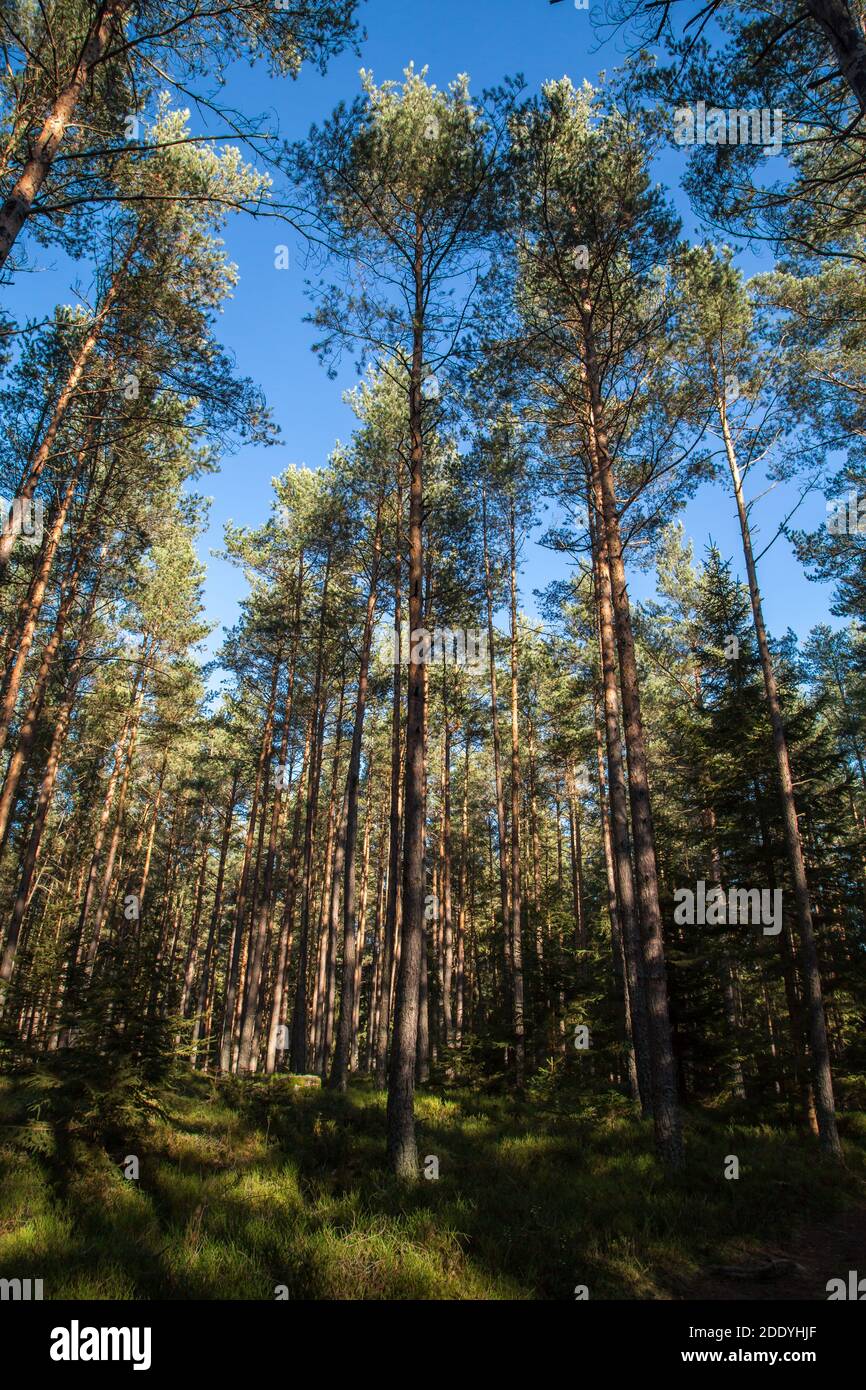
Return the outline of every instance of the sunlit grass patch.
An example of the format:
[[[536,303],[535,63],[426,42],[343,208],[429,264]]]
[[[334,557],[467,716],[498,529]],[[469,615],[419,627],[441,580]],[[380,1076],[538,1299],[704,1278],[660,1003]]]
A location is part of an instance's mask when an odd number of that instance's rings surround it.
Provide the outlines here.
[[[622,1102],[544,1097],[536,1100],[458,1090],[418,1092],[418,1154],[430,1175],[410,1188],[394,1183],[384,1163],[384,1096],[363,1081],[342,1097],[329,1091],[196,1077],[177,1083],[165,1096],[164,1113],[126,1151],[139,1157],[139,1181],[123,1177],[123,1149],[103,1150],[74,1139],[66,1171],[53,1155],[34,1155],[8,1144],[2,1156],[7,1175],[0,1213],[0,1275],[44,1278],[47,1297],[273,1299],[280,1288],[292,1299],[574,1299],[576,1287],[587,1286],[592,1298],[669,1298],[727,1250],[744,1251],[806,1219],[819,1219],[862,1195],[864,1127],[856,1116],[845,1116],[847,1168],[821,1165],[811,1139],[722,1109],[687,1113],[688,1167],[674,1179],[665,1177],[654,1155],[652,1128]],[[733,1153],[740,1159],[740,1180],[725,1180],[724,1160]]]

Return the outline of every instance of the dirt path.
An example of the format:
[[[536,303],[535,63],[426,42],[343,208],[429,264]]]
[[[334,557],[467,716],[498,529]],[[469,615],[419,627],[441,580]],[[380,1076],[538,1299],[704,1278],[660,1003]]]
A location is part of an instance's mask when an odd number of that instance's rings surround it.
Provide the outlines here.
[[[739,1257],[733,1255],[722,1264],[709,1267],[681,1296],[687,1299],[734,1300],[827,1300],[826,1284],[832,1278],[847,1278],[850,1270],[858,1271],[858,1278],[866,1277],[866,1207],[853,1208],[830,1219],[829,1223],[811,1225],[795,1232],[790,1240],[778,1245],[764,1244],[759,1254],[752,1251]]]

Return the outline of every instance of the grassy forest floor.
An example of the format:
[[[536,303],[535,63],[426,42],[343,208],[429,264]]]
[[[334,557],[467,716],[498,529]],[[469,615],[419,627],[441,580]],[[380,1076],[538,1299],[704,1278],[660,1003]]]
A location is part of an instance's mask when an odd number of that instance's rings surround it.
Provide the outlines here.
[[[216,1083],[198,1075],[177,1082],[161,1094],[162,1114],[135,1144],[103,1147],[70,1134],[63,1146],[21,1146],[21,1099],[9,1081],[0,1094],[0,1277],[43,1278],[46,1298],[102,1299],[273,1298],[280,1284],[291,1298],[574,1299],[577,1284],[598,1298],[782,1297],[826,1299],[826,1279],[845,1275],[866,1243],[866,1113],[843,1115],[844,1169],[822,1165],[813,1141],[791,1129],[750,1122],[732,1112],[691,1109],[687,1115],[688,1172],[665,1181],[654,1158],[651,1126],[638,1120],[625,1100],[581,1092],[523,1101],[456,1090],[418,1094],[419,1153],[438,1157],[440,1178],[398,1188],[384,1169],[384,1097],[359,1082],[345,1098],[315,1089],[293,1089],[287,1079]],[[138,1181],[123,1177],[124,1159],[133,1152],[140,1161]],[[724,1179],[725,1158],[739,1156],[740,1178]],[[771,1281],[758,1269],[782,1257]],[[751,1280],[730,1273],[753,1268]]]

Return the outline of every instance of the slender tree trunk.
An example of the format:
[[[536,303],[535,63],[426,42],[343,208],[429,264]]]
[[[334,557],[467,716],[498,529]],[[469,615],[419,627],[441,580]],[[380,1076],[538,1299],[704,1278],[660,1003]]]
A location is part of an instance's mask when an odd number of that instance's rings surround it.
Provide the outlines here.
[[[130,705],[118,743],[102,806],[80,911],[76,936],[69,962],[69,973],[76,969],[84,932],[95,894],[97,877],[101,853],[113,805],[117,783],[125,763],[128,747],[136,732],[144,690],[145,674],[150,652],[150,643],[146,638],[142,650],[142,659],[134,680]]]
[[[307,978],[308,974],[314,828],[321,770],[324,712],[322,697],[325,634],[328,602],[328,592],[331,564],[331,553],[329,549],[326,561],[322,592],[313,698],[313,707],[318,726],[313,744],[305,820],[301,914],[298,968],[292,1022],[290,1069],[297,1074],[306,1074],[308,1065],[308,997]]]
[[[292,650],[290,659],[286,699],[279,752],[279,769],[275,784],[262,891],[251,923],[238,1059],[238,1069],[241,1073],[251,1071],[253,1063],[265,950],[271,923],[278,842],[282,825],[284,802],[284,781],[294,700],[296,664],[299,640],[303,583],[303,551],[299,557],[292,630]]]
[[[352,1047],[352,1028],[355,1012],[357,937],[357,921],[355,907],[356,850],[358,815],[358,798],[363,727],[367,700],[369,666],[377,593],[379,564],[381,551],[380,503],[376,518],[371,573],[363,632],[352,741],[345,789],[346,817],[343,906],[343,953],[340,1010],[330,1084],[335,1089],[345,1092]]]
[[[417,1084],[424,1085],[429,1080],[430,1068],[430,1001],[429,978],[429,934],[425,920],[423,927],[423,936],[419,985],[419,1015],[416,1050],[415,1074]]]
[[[632,1100],[640,1101],[640,1087],[633,1039],[634,1029],[628,971],[617,894],[617,883],[610,820],[606,806],[604,742],[601,724],[601,702],[596,689],[594,704],[594,721],[596,740],[597,781],[603,852],[605,862],[608,908],[611,930],[614,977],[623,993],[624,1031],[629,1094]],[[646,1081],[649,1088],[651,1082],[648,1076]]]
[[[824,1151],[835,1157],[841,1157],[841,1147],[836,1124],[834,1094],[820,971],[788,749],[787,739],[764,619],[742,482],[723,393],[717,392],[717,407],[736,500],[753,615],[772,730],[787,852],[793,886],[808,1010],[809,1032],[820,1143]]]
[[[466,984],[466,956],[465,951],[467,912],[469,848],[469,762],[471,734],[468,719],[465,732],[463,789],[461,815],[460,866],[459,879],[459,900],[457,926],[455,1008],[455,1046],[459,1050],[463,1044]]]
[[[319,926],[319,953],[312,1012],[314,1020],[312,1046],[316,1071],[324,1077],[327,1071],[330,1049],[335,983],[335,961],[341,885],[345,852],[346,811],[345,796],[339,797],[341,752],[346,679],[342,670],[332,761],[326,842]]]
[[[0,797],[0,856],[5,848],[20,781],[25,770],[29,765],[47,692],[50,673],[77,595],[80,571],[76,564],[73,569],[61,598],[53,632],[44,648],[30,695],[28,707],[23,716],[16,744],[8,763]]]
[[[365,1069],[368,1074],[374,1072],[381,1014],[384,1006],[385,917],[385,903],[387,891],[385,853],[386,844],[385,817],[383,813],[377,852],[377,882],[373,956],[368,1009]]]
[[[451,788],[451,734],[446,684],[447,670],[443,660],[443,743],[441,852],[440,875],[441,969],[441,1001],[443,1029],[445,1046],[450,1049],[454,1043],[454,1029],[452,1000],[454,964],[452,901]]]
[[[387,1074],[389,1033],[401,904],[400,881],[402,834],[402,598],[401,585],[402,557],[401,549],[402,474],[398,463],[394,595],[394,654],[392,702],[390,795],[389,804],[389,848],[384,935],[381,968],[381,995],[375,1046],[375,1085],[378,1090],[384,1089]]]
[[[226,1073],[231,1072],[236,1014],[241,976],[243,933],[256,824],[259,813],[264,818],[264,801],[266,794],[267,770],[272,750],[273,728],[280,668],[282,659],[279,653],[274,659],[271,683],[266,709],[265,719],[256,766],[256,772],[245,839],[243,860],[235,911],[233,945],[227,974],[220,1053],[220,1070]]]
[[[530,831],[532,854],[532,907],[535,931],[535,949],[539,976],[543,976],[544,962],[544,926],[541,915],[541,849],[539,829],[538,799],[537,756],[535,724],[531,717],[528,721],[528,760]]]
[[[226,864],[235,809],[237,804],[240,769],[236,764],[233,770],[230,791],[225,813],[211,916],[200,976],[196,1005],[196,1015],[192,1040],[192,1066],[196,1066],[200,1046],[207,1043],[206,1014],[212,960],[218,945],[219,932]],[[143,901],[143,889],[140,895],[140,905]]]
[[[28,765],[52,670],[68,620],[76,601],[80,582],[88,562],[91,542],[100,520],[102,507],[114,470],[113,464],[109,469],[95,502],[88,528],[74,548],[64,582],[52,633],[44,647],[30,697],[29,707],[22,721],[16,748],[7,767],[0,804],[0,855],[5,845],[21,775]],[[53,545],[50,537],[23,609],[16,659],[8,673],[0,723],[0,750],[5,742],[42,603],[48,576],[72,494],[68,491],[52,527]],[[106,540],[100,548],[96,567],[99,577],[109,544]],[[91,589],[94,595],[99,583],[97,579]],[[93,611],[91,602],[87,607],[88,615]]]
[[[358,915],[356,965],[353,989],[354,999],[349,1066],[350,1072],[357,1072],[360,1065],[360,1021],[363,969],[368,909],[372,827],[372,802],[374,781],[372,763],[368,761],[367,778],[367,795],[365,808],[360,895]]]
[[[521,772],[519,745],[518,662],[516,533],[514,498],[510,501],[509,524],[510,556],[511,659],[510,705],[511,721],[511,843],[510,852],[511,886],[510,902],[512,918],[511,927],[512,1003],[515,1047],[515,1081],[519,1090],[525,1083],[525,1053],[524,982],[522,948],[522,896],[520,851],[520,806]]]
[[[607,544],[601,512],[601,496],[597,473],[592,473],[590,480],[590,513],[593,529],[596,602],[598,617],[598,638],[601,661],[612,844],[616,869],[617,899],[621,923],[634,1048],[643,1117],[652,1115],[653,1077],[648,1012],[628,820],[628,794],[623,763],[616,661],[616,643],[610,575],[607,559]]]
[[[566,769],[566,786],[568,799],[571,861],[572,894],[575,928],[575,942],[578,952],[582,951],[586,945],[583,894],[582,842],[580,822],[580,808],[572,769]]]
[[[508,868],[505,803],[502,772],[502,761],[497,702],[497,688],[493,612],[493,589],[489,551],[486,490],[482,486],[482,532],[485,578],[485,592],[488,638],[488,651],[491,705],[491,718],[498,839],[498,852],[501,912],[503,931],[503,946],[506,968],[510,971],[510,926]]]
[[[107,856],[87,957],[86,968],[88,976],[93,970],[107,912],[107,906],[113,881],[116,857],[124,824],[125,810],[133,763],[138,724],[136,718],[128,743],[118,799],[118,805]]]
[[[653,1116],[657,1147],[666,1166],[677,1169],[684,1160],[667,988],[663,926],[659,897],[654,834],[650,801],[647,764],[638,675],[612,465],[604,421],[604,411],[591,324],[591,306],[587,300],[583,307],[585,362],[597,475],[599,483],[618,654],[635,860],[653,1076]]]
[[[211,843],[207,825],[203,816],[202,853],[200,868],[196,886],[192,919],[190,925],[185,964],[180,1009],[181,1015],[184,1019],[188,1016],[189,1004],[192,995],[199,944],[199,927],[202,911]]]
[[[82,632],[67,680],[66,691],[56,715],[51,742],[37,797],[34,817],[25,852],[20,865],[20,877],[0,965],[0,1016],[3,1008],[3,996],[12,976],[23,918],[30,898],[33,877],[62,754],[65,745],[74,704],[82,671],[84,655],[84,636],[92,614],[96,593],[95,587],[82,624]]]
[[[0,704],[0,752],[4,748],[17,701],[22,679],[36,630],[49,577],[64,525],[74,494],[80,469],[87,451],[85,448],[78,456],[78,465],[71,475],[40,554],[39,567],[23,604],[14,645],[15,656],[11,664],[7,663],[2,700]]]
[[[284,1027],[282,1015],[293,933],[302,812],[305,789],[309,772],[311,751],[316,722],[316,710],[312,708],[307,723],[301,767],[295,800],[295,808],[288,862],[288,872],[275,968],[265,1066],[266,1073],[271,1074],[277,1069],[277,1050],[284,1050],[279,1030]]]
[[[415,305],[409,407],[410,449],[409,550],[408,595],[410,638],[406,742],[402,913],[403,917],[387,1107],[388,1159],[393,1172],[400,1178],[414,1180],[418,1176],[414,1112],[415,1073],[424,932],[425,765],[424,758],[425,686],[416,644],[422,639],[424,566],[423,523],[424,518],[422,408],[424,286],[423,271],[423,227],[420,214],[416,218],[414,263],[415,283]]]
[[[806,1056],[805,1029],[802,1015],[801,996],[797,975],[790,929],[787,922],[783,920],[783,929],[776,938],[780,959],[792,1043],[793,1079],[800,1100],[804,1122],[811,1133],[817,1136],[819,1132],[813,1089],[809,1074],[808,1060]],[[776,889],[776,875],[765,803],[758,780],[753,778],[753,783],[762,850],[770,892]]]

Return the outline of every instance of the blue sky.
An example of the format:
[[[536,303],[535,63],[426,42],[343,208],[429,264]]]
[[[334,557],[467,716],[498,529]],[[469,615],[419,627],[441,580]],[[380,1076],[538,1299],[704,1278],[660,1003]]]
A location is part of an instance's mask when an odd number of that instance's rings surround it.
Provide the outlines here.
[[[299,238],[277,221],[237,218],[227,226],[226,247],[239,268],[240,282],[218,325],[220,336],[236,357],[239,371],[260,383],[282,431],[282,446],[265,450],[248,448],[226,459],[219,475],[205,479],[202,487],[213,499],[210,527],[200,546],[208,567],[206,614],[218,626],[208,646],[218,646],[223,626],[232,626],[244,588],[243,575],[209,553],[221,544],[224,521],[258,526],[268,513],[272,477],[293,462],[315,467],[324,463],[337,438],[348,438],[354,418],[340,395],[356,378],[348,367],[337,381],[330,381],[311,350],[314,330],[302,320],[309,307],[304,294],[304,250]],[[358,68],[371,68],[377,81],[399,79],[408,62],[428,67],[429,80],[443,87],[459,72],[469,73],[474,90],[497,83],[507,74],[522,73],[532,91],[548,78],[595,79],[600,69],[612,69],[623,55],[623,40],[602,42],[589,14],[568,0],[553,6],[544,0],[368,0],[359,11],[369,33],[359,57],[347,52],[332,62],[325,76],[306,69],[297,81],[272,81],[260,69],[236,68],[224,93],[227,102],[263,119],[260,129],[277,129],[287,138],[300,138],[338,102],[359,93]],[[828,620],[830,588],[807,581],[784,539],[779,539],[760,565],[768,626],[778,636],[790,625],[801,637],[816,622]],[[718,486],[703,489],[682,515],[698,556],[711,536],[742,574],[740,541],[733,501]],[[46,273],[29,277],[9,296],[10,308],[33,312],[34,295],[46,305],[70,298],[71,275],[61,258],[30,245],[31,257]],[[525,608],[534,614],[532,591],[564,572],[564,561],[531,544],[526,549],[522,589]],[[760,528],[755,549],[760,551],[789,507],[790,490],[779,487],[762,502],[754,518]],[[812,497],[798,514],[798,525],[813,527],[825,517],[824,499]],[[684,156],[673,147],[659,174],[674,190]],[[635,597],[652,592],[651,577],[634,574],[632,588]],[[289,245],[289,269],[275,269],[275,246]],[[688,229],[695,227],[686,202],[678,192],[675,199]],[[760,265],[750,255],[742,264],[749,273]]]

